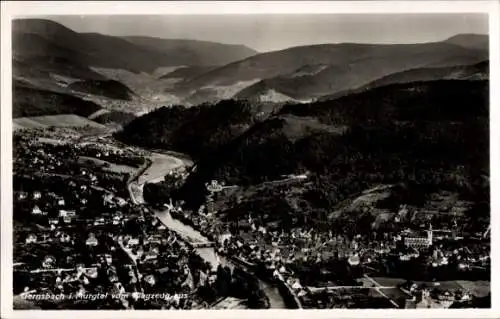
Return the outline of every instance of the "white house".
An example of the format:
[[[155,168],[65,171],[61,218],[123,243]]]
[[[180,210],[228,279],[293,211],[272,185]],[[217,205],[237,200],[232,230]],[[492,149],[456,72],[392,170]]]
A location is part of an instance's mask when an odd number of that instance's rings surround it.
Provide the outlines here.
[[[36,235],[32,234],[29,234],[26,239],[26,243],[28,244],[31,243],[35,243],[37,242],[37,238]]]
[[[94,234],[92,233],[90,233],[88,239],[86,241],[86,245],[89,246],[96,246],[98,245],[98,241]]]
[[[35,205],[32,210],[32,214],[35,215],[46,215],[46,213],[42,212],[42,210],[36,205]]]

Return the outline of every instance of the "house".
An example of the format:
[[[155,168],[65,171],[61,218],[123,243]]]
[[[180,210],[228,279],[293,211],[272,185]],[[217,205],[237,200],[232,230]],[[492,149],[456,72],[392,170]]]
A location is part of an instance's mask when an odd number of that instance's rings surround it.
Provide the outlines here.
[[[112,263],[112,259],[113,260],[111,255],[109,254],[105,254],[104,257],[105,262],[109,265],[113,264]]]
[[[59,238],[62,243],[68,242],[72,241],[70,240],[72,239],[70,235],[66,233],[62,233]]]
[[[38,206],[39,205],[35,205],[32,210],[32,215],[47,215],[47,213],[42,211]]]
[[[59,219],[57,218],[49,218],[48,223],[49,221],[49,225],[55,225],[59,224]]]
[[[27,197],[27,193],[25,192],[19,192],[18,195],[18,199],[21,200],[26,199]]]
[[[28,244],[32,243],[36,243],[37,242],[37,238],[36,235],[32,234],[29,234],[26,239],[26,243]]]
[[[145,256],[145,260],[152,260],[157,259],[158,255],[158,254],[153,251],[151,251],[147,252],[144,256]]]
[[[40,191],[35,191],[33,194],[33,199],[40,199],[42,196]]]
[[[122,207],[126,205],[127,203],[127,201],[120,197],[116,197],[116,201],[119,206]]]
[[[46,256],[44,259],[43,263],[42,261],[42,266],[45,268],[51,268],[55,266],[56,259],[52,256]]]
[[[57,215],[61,218],[69,217],[72,218],[70,217],[75,217],[76,213],[74,210],[69,211],[65,210],[59,210],[59,215]]]
[[[96,220],[95,218],[93,225],[95,226],[104,225],[106,224],[106,220],[103,218],[97,218]]]
[[[71,217],[67,215],[63,217],[63,222],[67,224],[71,223],[72,221],[72,217]]]
[[[130,238],[128,241],[128,246],[134,246],[139,244],[139,239],[137,238]]]
[[[152,286],[154,286],[156,284],[156,280],[154,276],[155,275],[147,275],[144,279],[145,282]]]
[[[351,256],[348,259],[348,263],[352,266],[356,266],[360,264],[360,258],[358,254],[355,254]]]
[[[94,247],[98,245],[98,241],[94,234],[92,233],[90,233],[88,239],[86,241],[86,245],[89,246],[90,246]]]
[[[113,223],[114,225],[118,225],[121,224],[122,220],[121,216],[116,216],[116,214],[113,218]]]
[[[291,285],[292,289],[297,290],[299,290],[303,288],[299,281],[300,280],[297,280]]]
[[[64,206],[65,204],[65,200],[62,198],[58,199],[57,205],[58,204],[60,206]]]

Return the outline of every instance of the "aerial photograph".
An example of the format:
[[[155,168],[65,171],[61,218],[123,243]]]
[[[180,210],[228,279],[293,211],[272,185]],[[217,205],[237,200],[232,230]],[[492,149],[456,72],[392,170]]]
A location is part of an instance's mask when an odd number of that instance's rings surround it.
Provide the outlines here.
[[[64,15],[15,17],[12,22],[12,168],[13,192],[12,243],[13,309],[52,310],[331,309],[429,309],[491,308],[489,40],[488,13],[390,14],[303,14],[187,15]]]

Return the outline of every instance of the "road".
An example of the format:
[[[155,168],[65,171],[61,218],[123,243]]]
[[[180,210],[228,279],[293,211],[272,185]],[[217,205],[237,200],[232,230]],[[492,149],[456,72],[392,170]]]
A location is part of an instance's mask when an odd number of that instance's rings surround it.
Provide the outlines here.
[[[390,301],[396,308],[400,308],[398,304],[391,298],[384,293],[381,289],[384,289],[384,287],[382,286],[376,281],[372,278],[370,277],[366,274],[363,276],[375,285],[375,290],[381,295]]]
[[[122,241],[120,240],[115,241],[117,242],[120,247],[128,256],[131,261],[132,261],[136,278],[137,278],[137,282],[139,286],[140,291],[144,294],[144,290],[142,286],[142,275],[139,270],[137,266],[137,263],[136,256],[133,255],[131,251],[124,246]]]

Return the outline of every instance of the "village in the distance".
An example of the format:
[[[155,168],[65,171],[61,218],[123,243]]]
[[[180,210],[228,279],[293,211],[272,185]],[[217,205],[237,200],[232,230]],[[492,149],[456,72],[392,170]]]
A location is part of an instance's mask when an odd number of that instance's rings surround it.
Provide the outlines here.
[[[13,180],[13,292],[15,309],[323,309],[399,309],[490,308],[490,229],[488,141],[488,49],[472,47],[487,38],[466,36],[449,41],[399,46],[340,44],[294,48],[273,52],[259,53],[229,46],[216,52],[237,53],[226,61],[169,70],[178,74],[152,77],[148,65],[183,56],[201,44],[184,44],[173,54],[176,45],[160,46],[157,38],[137,39],[78,33],[50,20],[18,20],[14,29]],[[161,93],[183,97],[172,106],[160,98],[144,94],[146,88],[167,86],[167,79],[171,89]],[[125,54],[122,60],[106,60],[106,40]],[[263,80],[241,84],[252,76],[238,78],[234,75],[247,72]],[[145,55],[144,66],[138,64],[135,53]],[[66,49],[54,46],[53,39],[62,39]],[[345,82],[328,77],[343,73]],[[359,78],[352,79],[349,72],[359,72]],[[146,111],[135,106],[150,103]],[[262,70],[273,70],[267,79]]]

